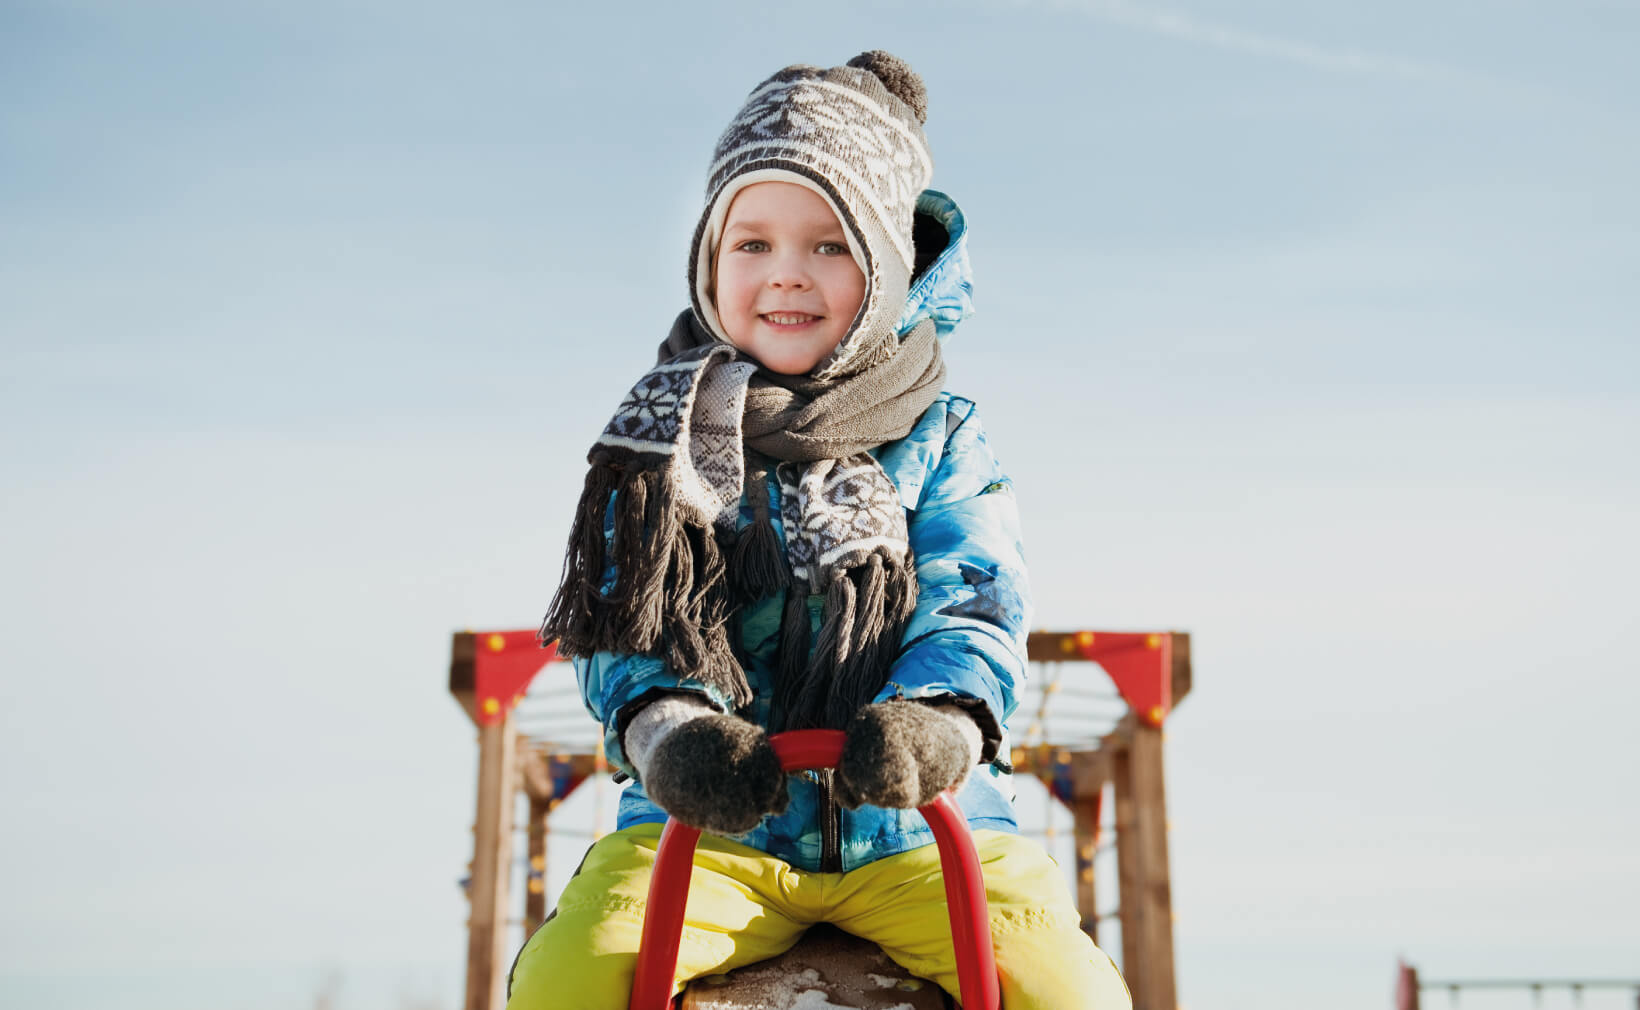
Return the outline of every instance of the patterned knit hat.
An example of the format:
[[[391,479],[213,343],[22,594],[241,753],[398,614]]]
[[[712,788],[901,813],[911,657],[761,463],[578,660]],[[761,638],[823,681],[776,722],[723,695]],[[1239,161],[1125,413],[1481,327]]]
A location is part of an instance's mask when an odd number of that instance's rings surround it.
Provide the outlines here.
[[[866,297],[846,337],[809,375],[823,381],[855,374],[894,355],[898,338],[895,328],[913,274],[913,215],[918,198],[932,178],[932,160],[921,125],[926,121],[926,92],[920,79],[902,60],[876,49],[829,70],[798,64],[781,70],[756,87],[716,145],[708,178],[706,207],[693,239],[689,268],[693,310],[700,321],[718,340],[729,342],[712,301],[713,265],[729,204],[742,188],[763,181],[800,183],[823,197],[843,224],[851,254],[868,281]]]

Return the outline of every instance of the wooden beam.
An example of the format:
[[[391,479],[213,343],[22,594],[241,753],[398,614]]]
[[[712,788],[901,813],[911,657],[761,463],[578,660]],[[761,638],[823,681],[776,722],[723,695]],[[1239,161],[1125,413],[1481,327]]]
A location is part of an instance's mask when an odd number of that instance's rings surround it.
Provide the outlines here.
[[[1085,661],[1075,644],[1075,632],[1063,632],[1033,631],[1028,634],[1027,645],[1027,660],[1035,662]]]
[[[550,758],[548,754],[538,749],[527,749],[518,757],[522,788],[532,803],[543,802],[554,798],[555,791],[550,770]]]
[[[1172,666],[1170,687],[1173,707],[1177,708],[1180,703],[1189,693],[1192,686],[1193,676],[1190,647],[1190,634],[1183,632],[1171,632],[1171,654]]]
[[[452,635],[451,661],[449,675],[449,690],[474,722],[478,722],[479,716],[476,706],[476,635],[471,632],[457,632]]]
[[[550,748],[525,747],[519,758],[523,789],[530,798],[543,800],[554,799],[561,801],[567,798],[568,791],[561,795],[555,789],[551,766],[554,761],[567,762],[570,773],[571,788],[594,775],[608,772],[607,764],[600,765],[597,753],[554,754]]]
[[[1031,662],[1089,662],[1076,643],[1077,636],[1083,632],[1032,631],[1027,636],[1027,659]],[[1187,632],[1164,632],[1171,638],[1172,664],[1171,694],[1174,708],[1191,688],[1190,637]]]
[[[518,784],[517,745],[513,715],[509,712],[497,723],[479,728],[478,789],[474,830],[474,852],[470,888],[469,942],[465,1010],[502,1010],[505,1000],[505,972],[510,961],[501,951],[507,935],[514,807]]]
[[[1102,797],[1105,784],[1110,780],[1109,753],[1102,749],[1089,751],[1072,751],[1070,762],[1073,798],[1079,801],[1099,801]]]
[[[1100,753],[1107,756],[1107,760],[1112,756],[1124,750],[1129,746],[1139,721],[1131,711],[1121,718],[1108,734],[1102,738],[1098,749]]]

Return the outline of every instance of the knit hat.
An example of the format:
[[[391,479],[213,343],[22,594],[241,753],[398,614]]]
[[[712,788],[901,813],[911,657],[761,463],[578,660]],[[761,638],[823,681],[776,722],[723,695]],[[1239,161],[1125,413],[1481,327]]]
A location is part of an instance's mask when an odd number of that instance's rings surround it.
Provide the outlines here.
[[[842,223],[852,256],[867,279],[867,292],[851,328],[834,351],[809,373],[822,382],[852,375],[894,355],[899,337],[895,329],[914,269],[913,216],[918,198],[932,178],[932,160],[921,125],[926,121],[926,92],[920,78],[900,59],[876,49],[829,70],[799,64],[782,69],[755,88],[716,145],[708,177],[706,206],[695,233],[688,267],[694,314],[719,341],[728,342],[712,298],[713,266],[729,205],[741,189],[759,182],[780,181],[803,185],[824,198]]]

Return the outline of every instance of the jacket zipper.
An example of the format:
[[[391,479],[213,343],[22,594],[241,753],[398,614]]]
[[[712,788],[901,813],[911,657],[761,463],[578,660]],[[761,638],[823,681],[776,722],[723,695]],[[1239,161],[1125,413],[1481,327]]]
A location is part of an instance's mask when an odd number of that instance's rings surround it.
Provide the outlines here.
[[[820,865],[820,872],[842,872],[840,843],[841,831],[841,808],[835,799],[833,785],[833,769],[823,769],[818,774],[818,784],[819,814],[822,846]]]

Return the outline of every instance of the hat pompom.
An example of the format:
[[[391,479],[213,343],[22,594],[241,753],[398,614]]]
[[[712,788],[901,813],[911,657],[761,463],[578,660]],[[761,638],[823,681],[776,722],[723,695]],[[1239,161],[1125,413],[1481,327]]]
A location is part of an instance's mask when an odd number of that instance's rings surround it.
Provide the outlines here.
[[[872,50],[860,54],[847,62],[847,66],[867,70],[876,76],[890,93],[901,99],[912,111],[920,123],[926,123],[927,111],[927,92],[920,76],[899,58],[883,50]]]

